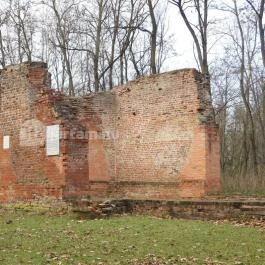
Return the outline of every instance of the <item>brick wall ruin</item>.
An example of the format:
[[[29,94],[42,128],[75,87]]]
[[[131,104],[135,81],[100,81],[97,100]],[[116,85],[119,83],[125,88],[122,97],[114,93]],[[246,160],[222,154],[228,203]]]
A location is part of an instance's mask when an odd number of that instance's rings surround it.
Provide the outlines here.
[[[1,104],[0,121],[0,201],[13,201],[48,196],[64,199],[87,197],[97,198],[176,199],[183,197],[201,197],[210,192],[217,192],[220,188],[219,143],[218,129],[213,120],[212,108],[206,84],[200,73],[193,69],[186,69],[143,78],[136,80],[107,92],[93,93],[83,97],[71,97],[65,96],[50,89],[50,76],[44,63],[25,63],[2,70],[0,76],[0,100]],[[58,155],[47,155],[47,126],[59,125],[60,131],[59,150]]]

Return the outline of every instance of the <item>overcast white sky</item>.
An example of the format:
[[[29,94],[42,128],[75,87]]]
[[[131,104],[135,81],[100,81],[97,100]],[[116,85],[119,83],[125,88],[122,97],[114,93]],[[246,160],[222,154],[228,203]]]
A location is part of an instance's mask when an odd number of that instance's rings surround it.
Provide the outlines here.
[[[166,62],[166,68],[168,68],[168,70],[171,70],[183,68],[193,68],[193,67],[197,68],[196,62],[195,62],[193,54],[193,41],[180,15],[179,15],[177,7],[170,4],[168,5],[169,28],[169,34],[174,34],[175,46],[175,51],[177,52],[178,56],[172,58]]]
[[[180,15],[177,7],[169,3],[168,8],[169,30],[169,34],[174,34],[174,42],[175,50],[178,55],[166,61],[165,70],[171,70],[185,68],[198,68],[196,62],[194,58],[193,49],[193,40],[187,28]],[[217,18],[217,23],[212,25],[211,26],[209,37],[209,47],[218,39],[217,45],[215,43],[209,52],[209,59],[212,60],[219,56],[223,53],[223,49],[224,43],[228,40],[223,36],[216,33],[222,29],[220,28],[228,27],[228,23],[231,23],[231,19],[228,17],[229,13],[224,12],[216,10],[210,10],[209,14],[209,18],[210,22],[214,17],[215,21]],[[192,22],[196,23],[196,17],[189,16]],[[231,0],[223,0],[222,2],[227,4],[231,4]]]

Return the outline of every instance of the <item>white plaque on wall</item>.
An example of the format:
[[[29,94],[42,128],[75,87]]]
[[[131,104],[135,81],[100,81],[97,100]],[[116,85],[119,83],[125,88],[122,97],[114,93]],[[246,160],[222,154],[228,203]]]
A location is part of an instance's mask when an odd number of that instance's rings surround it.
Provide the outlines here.
[[[60,130],[59,125],[53,125],[51,126],[47,126],[46,129],[46,150],[47,156],[56,156],[60,154],[59,150],[60,134]]]
[[[10,148],[10,136],[4,136],[3,139],[3,149],[6,150]]]

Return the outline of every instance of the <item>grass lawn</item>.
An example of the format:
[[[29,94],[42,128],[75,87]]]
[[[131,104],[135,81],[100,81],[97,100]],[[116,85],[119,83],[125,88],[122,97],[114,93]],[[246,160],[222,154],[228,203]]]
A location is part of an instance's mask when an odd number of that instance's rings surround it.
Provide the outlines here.
[[[253,228],[241,227],[236,227],[231,224],[217,224],[199,221],[175,220],[165,220],[152,217],[134,216],[115,217],[103,220],[79,220],[72,215],[56,216],[39,215],[34,213],[0,211],[0,265],[32,264],[36,265],[43,264],[125,264],[219,264],[238,264],[260,265],[265,264],[265,231]]]

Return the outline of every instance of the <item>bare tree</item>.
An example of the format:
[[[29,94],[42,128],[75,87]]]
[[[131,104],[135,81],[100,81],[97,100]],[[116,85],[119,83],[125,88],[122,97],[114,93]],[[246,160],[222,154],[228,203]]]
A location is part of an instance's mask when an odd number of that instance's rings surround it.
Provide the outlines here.
[[[180,14],[194,41],[198,58],[200,68],[203,74],[209,74],[208,55],[208,15],[209,5],[210,1],[206,0],[170,0],[170,2],[178,7]],[[187,9],[188,11],[191,7],[196,14],[198,18],[198,22],[195,26],[191,21],[190,22],[187,13]]]
[[[151,73],[154,74],[158,73],[157,72],[156,63],[157,40],[157,37],[158,27],[155,15],[155,7],[157,3],[156,4],[151,1],[153,0],[147,0],[147,2],[151,19],[152,29],[151,33],[150,50],[151,48],[150,63]]]
[[[0,46],[1,58],[0,62],[2,67],[5,68],[6,64],[6,54],[4,42],[3,37],[2,31],[2,27],[7,23],[8,19],[8,14],[6,10],[3,10],[0,14]]]
[[[32,13],[31,15],[31,10],[32,2],[30,1],[23,2],[19,0],[14,0],[16,1],[9,0],[8,14],[9,18],[9,23],[14,26],[16,35],[17,47],[19,62],[23,62],[26,56],[27,62],[32,62],[33,44],[33,35],[35,31],[34,24],[34,19]]]
[[[63,63],[65,64],[68,77],[68,87],[69,95],[70,95],[74,96],[75,94],[73,76],[70,56],[68,48],[69,46],[70,36],[72,24],[73,21],[70,21],[69,18],[71,9],[77,4],[74,0],[70,3],[64,6],[60,5],[57,1],[58,0],[50,0],[50,2],[45,2],[44,4],[48,6],[53,12],[56,23],[56,40],[58,43],[54,42],[54,47],[59,47],[61,52],[63,56]],[[59,4],[61,8],[61,10],[60,11]]]
[[[260,0],[258,4],[256,1],[246,0],[249,5],[254,12],[256,16],[258,24],[259,32],[260,46],[260,50],[262,58],[263,66],[265,69],[265,26],[263,23],[264,14],[265,8],[265,0]],[[261,117],[260,119],[262,131],[264,142],[264,149],[265,147],[265,81],[264,72],[264,68],[262,72],[263,74],[261,78],[262,80],[261,88],[262,90],[262,107],[263,111],[261,116],[263,116],[263,120]],[[264,162],[265,160],[265,154],[264,156]]]
[[[247,2],[255,13],[256,14],[259,28],[260,44],[261,48],[261,52],[263,63],[264,68],[265,66],[265,24],[264,26],[263,21],[265,6],[265,0],[260,0],[259,5],[257,8],[255,3],[258,1],[248,0],[246,0]]]

